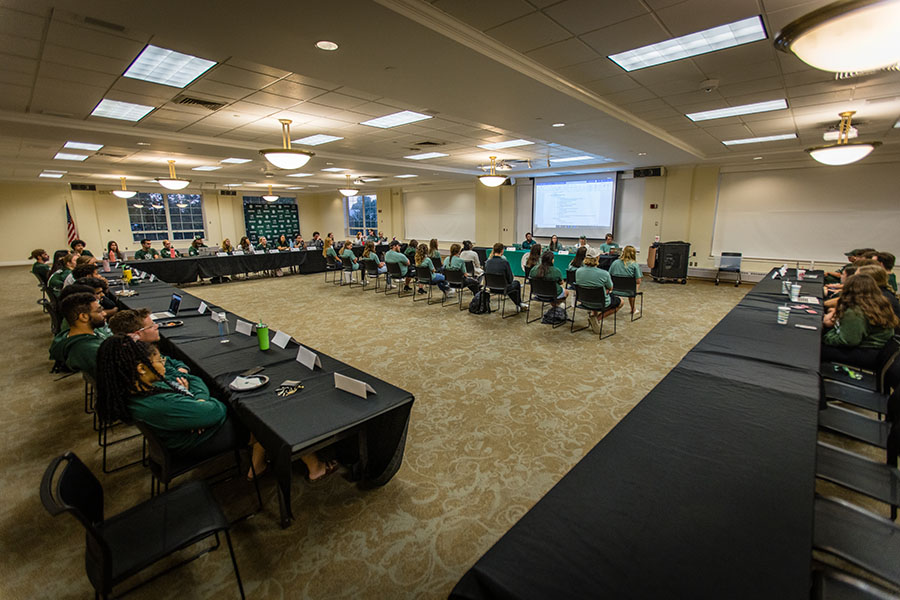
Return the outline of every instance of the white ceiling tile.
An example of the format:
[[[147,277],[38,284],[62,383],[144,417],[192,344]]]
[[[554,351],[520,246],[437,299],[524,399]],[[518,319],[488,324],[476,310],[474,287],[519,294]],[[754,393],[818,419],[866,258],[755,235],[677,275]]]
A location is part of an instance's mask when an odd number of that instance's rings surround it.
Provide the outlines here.
[[[260,91],[247,96],[244,100],[255,104],[273,108],[268,114],[277,110],[281,110],[289,108],[300,103],[296,99]]]
[[[655,84],[648,84],[645,86],[658,96],[665,97],[697,91],[701,89],[700,82],[695,79],[671,80]]]
[[[112,90],[146,98],[153,99],[149,104],[157,104],[168,101],[181,93],[181,89],[140,80],[129,78],[119,77],[112,86]],[[41,75],[44,72],[42,67]]]
[[[576,35],[603,28],[628,19],[649,13],[639,0],[565,0],[544,10],[545,14]]]
[[[47,43],[83,51],[88,53],[126,60],[126,65],[135,59],[146,44],[119,36],[105,33],[93,28],[81,27],[53,18],[47,34]]]
[[[477,29],[484,30],[500,25],[534,11],[533,7],[523,0],[493,0],[489,2],[473,2],[469,0],[438,0],[433,3],[435,7],[451,15]]]
[[[27,58],[35,59],[39,57],[41,44],[39,40],[35,40],[17,35],[12,35],[0,33],[0,53],[4,53]]]
[[[46,78],[40,78],[35,86],[34,97],[31,108],[32,112],[51,112],[65,114],[71,114],[77,118],[83,118],[88,115],[104,96],[106,89],[101,87],[95,87],[73,82],[67,82]]]
[[[629,103],[650,99],[656,96],[646,88],[641,87],[634,89],[628,90],[602,96],[615,104],[626,105]]]
[[[209,94],[213,94],[217,96],[234,100],[242,99],[255,92],[255,90],[205,79],[201,79],[188,86],[184,91],[189,95],[195,92],[199,92]]]
[[[747,81],[779,76],[780,72],[777,61],[772,60],[751,64],[747,64],[736,66],[723,67],[719,69],[702,69],[709,79],[718,79],[723,86],[739,83]]]
[[[281,108],[274,108],[270,106],[265,106],[248,101],[254,97],[251,95],[247,101],[239,101],[229,105],[229,109],[239,112],[256,115],[260,117],[265,117],[270,116],[279,111]],[[273,122],[277,122],[274,118]]]
[[[845,102],[850,100],[853,94],[852,90],[843,90],[841,91],[801,96],[796,98],[791,98],[789,103],[791,107],[795,109],[803,107],[824,105],[836,102]]]
[[[575,37],[559,42],[528,52],[527,56],[553,69],[586,62],[599,58],[596,52]]]
[[[366,100],[346,95],[336,92],[329,92],[315,98],[311,102],[317,104],[347,110],[356,109],[354,108],[370,103]]]
[[[717,0],[688,0],[678,4],[657,10],[656,14],[671,33],[672,38],[681,36],[751,17],[759,14],[759,9],[756,0],[729,0],[725,2]]]
[[[121,75],[127,68],[133,60],[134,56],[120,57],[109,57],[82,51],[78,49],[56,45],[47,43],[44,48],[42,60],[86,69],[114,75]]]
[[[221,64],[214,67],[208,72],[202,76],[202,79],[214,81],[244,88],[259,89],[276,82],[278,78],[274,76],[244,69],[232,66],[229,64]]]
[[[687,0],[645,0],[652,10],[657,10],[680,3]]]
[[[515,50],[525,52],[569,38],[572,34],[541,13],[532,13],[487,30],[487,34]]]
[[[600,79],[624,74],[626,72],[605,57],[574,65],[556,69],[557,72],[567,78],[577,82],[581,82],[594,81]]]
[[[641,84],[635,81],[628,75],[620,75],[586,83],[585,86],[594,91],[600,94],[610,94],[640,88],[642,88]]]
[[[712,108],[719,108],[731,105],[726,103],[724,99],[717,91],[707,92],[701,90],[697,90],[691,92],[667,96],[664,99],[667,103],[676,108],[683,110],[687,107],[695,106],[699,104],[712,105]],[[698,109],[702,111],[707,109]]]
[[[795,130],[794,118],[789,116],[773,119],[769,119],[750,122],[748,126],[752,132],[754,137],[778,134],[779,133],[789,133]]]
[[[232,66],[247,70],[256,72],[277,78],[281,78],[290,75],[290,72],[249,61],[237,58],[229,58],[225,63]]]
[[[688,129],[696,129],[698,126],[682,115],[681,116],[658,118],[648,118],[647,120],[653,124],[670,131],[678,131]]]
[[[662,83],[668,81],[692,81],[696,82],[696,87],[699,87],[699,83],[705,79],[703,72],[690,60],[684,60],[659,65],[630,72],[629,76],[636,81],[645,86]]]
[[[0,53],[0,70],[24,74],[33,77],[38,65],[38,61],[32,59]]]
[[[46,19],[35,15],[5,7],[0,6],[0,33],[28,38],[34,40],[42,40],[43,34]]]
[[[341,87],[339,84],[315,78],[296,73],[291,73],[286,78],[287,81],[321,89],[327,91],[333,91]]]
[[[195,122],[201,117],[196,114],[183,112],[169,109],[170,108],[161,108],[147,116],[144,120],[154,120],[175,122],[184,125]]]
[[[0,83],[0,109],[23,112],[26,108],[31,94],[30,86],[28,87],[4,83]]]
[[[664,40],[671,37],[651,15],[642,15],[580,36],[581,39],[602,55],[607,56],[620,52],[637,48]]]
[[[335,90],[345,95],[363,99],[371,102],[379,99],[382,96],[367,92],[354,88],[344,86]]]
[[[102,88],[109,88],[117,79],[116,75],[87,70],[76,67],[57,64],[58,63],[42,63],[39,75],[39,80],[46,78],[55,79],[61,81],[69,81]]]
[[[753,80],[745,82],[722,86],[718,87],[718,92],[724,97],[728,98],[741,96],[758,91],[775,91],[779,92],[776,96],[784,97],[784,89],[783,78],[779,76]]]
[[[0,83],[10,84],[18,86],[22,86],[30,89],[33,83],[34,78],[32,74],[13,71],[0,68]]]
[[[701,128],[717,139],[722,140],[740,139],[750,137],[752,137],[752,131],[745,124],[739,124],[719,125],[714,125]]]
[[[324,89],[294,82],[289,80],[281,80],[265,88],[265,92],[290,98],[298,101],[296,102],[313,99],[327,92]]]
[[[850,90],[855,87],[853,83],[847,80],[842,81],[833,81],[821,83],[813,83],[804,85],[794,86],[787,88],[788,97],[792,99],[804,96],[816,95],[844,90]]]

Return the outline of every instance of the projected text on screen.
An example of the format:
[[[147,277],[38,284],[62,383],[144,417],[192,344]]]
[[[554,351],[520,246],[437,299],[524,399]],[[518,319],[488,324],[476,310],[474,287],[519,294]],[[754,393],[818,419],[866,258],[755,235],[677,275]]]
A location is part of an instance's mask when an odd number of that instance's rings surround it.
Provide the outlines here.
[[[537,236],[547,236],[556,235],[569,238],[585,235],[590,238],[600,238],[612,231],[615,200],[616,176],[595,177],[564,181],[536,182],[534,195],[533,233]]]

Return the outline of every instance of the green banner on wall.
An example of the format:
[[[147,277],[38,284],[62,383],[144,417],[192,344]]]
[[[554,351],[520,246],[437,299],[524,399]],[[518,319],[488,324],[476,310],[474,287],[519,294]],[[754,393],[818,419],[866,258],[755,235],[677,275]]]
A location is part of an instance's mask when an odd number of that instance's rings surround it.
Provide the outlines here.
[[[299,225],[298,208],[293,204],[245,203],[244,208],[244,215],[247,235],[253,244],[257,243],[258,239],[262,236],[266,237],[269,242],[274,242],[282,233],[290,240],[294,239],[299,233],[300,229]]]

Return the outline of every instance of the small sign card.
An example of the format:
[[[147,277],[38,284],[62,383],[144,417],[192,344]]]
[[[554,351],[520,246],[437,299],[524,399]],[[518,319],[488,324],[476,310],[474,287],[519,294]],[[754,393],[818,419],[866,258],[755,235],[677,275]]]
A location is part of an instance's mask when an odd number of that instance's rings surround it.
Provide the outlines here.
[[[264,250],[258,250],[258,249],[253,251],[254,254],[264,254],[267,252]]]
[[[268,251],[270,252],[268,253],[273,254],[281,252],[277,249],[273,249]]]
[[[319,250],[317,246],[308,246],[307,245],[306,250],[311,251]]]
[[[301,248],[297,247],[293,247],[289,250],[293,252],[297,252],[301,251]]]
[[[236,325],[236,332],[248,336],[252,336],[252,329],[253,325],[251,323],[238,319]]]
[[[215,311],[211,311],[211,319],[215,322],[221,322],[225,320],[226,318],[226,313],[224,312],[218,313]]]
[[[151,274],[149,280],[151,282],[157,281],[155,280],[157,279],[156,276],[153,274]]]
[[[198,308],[198,313],[201,314],[205,314],[206,310],[207,310],[208,306],[206,303],[201,301],[201,302]]]
[[[569,252],[567,251],[559,251],[558,254],[561,255],[569,255]]]
[[[316,367],[322,368],[321,362],[317,354],[306,348],[302,345],[300,345],[296,359],[296,361],[311,370],[315,370]]]
[[[240,256],[244,255],[244,254],[243,250],[234,250],[232,254],[236,256]]]
[[[272,339],[272,343],[277,346],[283,349],[286,347],[291,338],[289,335],[281,331],[277,331]]]
[[[374,389],[367,383],[342,375],[338,373],[334,373],[335,387],[365,399],[368,392],[376,393]]]
[[[228,253],[226,252],[216,252],[216,256],[220,257],[224,256],[228,256]]]

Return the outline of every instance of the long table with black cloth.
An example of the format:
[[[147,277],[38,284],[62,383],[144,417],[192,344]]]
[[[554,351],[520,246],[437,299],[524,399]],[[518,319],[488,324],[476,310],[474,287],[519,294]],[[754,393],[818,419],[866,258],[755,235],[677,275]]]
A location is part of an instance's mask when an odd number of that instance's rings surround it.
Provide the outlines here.
[[[409,417],[414,398],[410,393],[317,351],[323,367],[313,371],[296,361],[298,344],[292,339],[284,350],[272,344],[267,352],[259,350],[255,332],[250,336],[234,332],[237,315],[228,312],[230,334],[227,343],[220,343],[218,324],[210,318],[210,312],[199,314],[200,299],[166,283],[145,281],[134,287],[138,295],[118,299],[127,308],[145,307],[153,311],[165,311],[173,293],[179,293],[183,299],[176,319],[184,322],[181,327],[160,329],[162,350],[184,361],[210,385],[214,395],[221,400],[245,423],[271,459],[278,485],[281,523],[286,528],[293,518],[291,503],[292,458],[302,451],[307,452],[332,445],[341,463],[351,466],[350,478],[359,482],[361,487],[374,487],[387,483],[401,466]],[[234,392],[227,385],[240,373],[257,366],[266,367],[260,374],[270,378],[267,385],[252,391]],[[367,382],[377,392],[364,399],[334,388],[334,372]],[[300,380],[304,388],[287,397],[278,397],[274,391],[284,380]]]
[[[811,565],[817,421],[820,392],[819,365],[822,307],[814,305],[816,315],[792,309],[788,325],[776,324],[777,307],[787,300],[771,272],[674,367],[666,377],[460,579],[450,596],[455,599],[498,598],[809,598]],[[822,273],[802,283],[801,294],[822,298]],[[812,331],[793,327],[797,323],[816,327]]]

